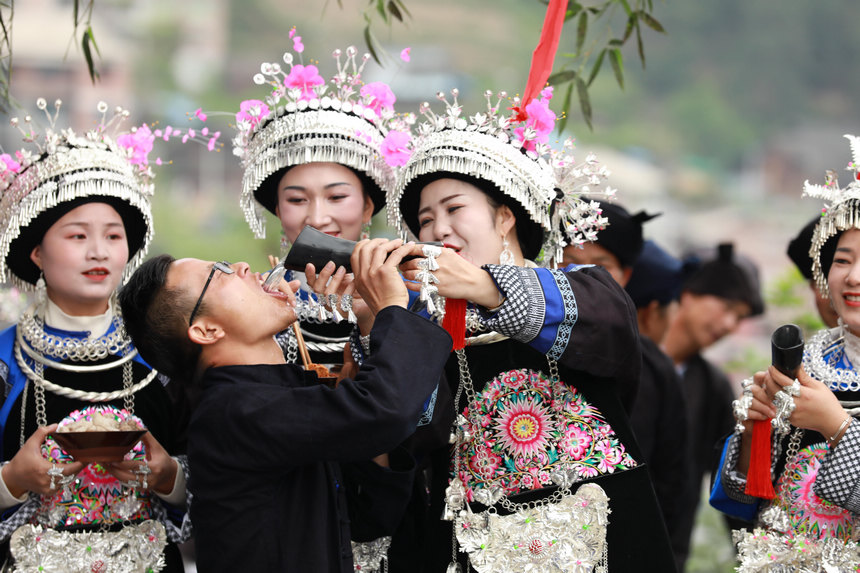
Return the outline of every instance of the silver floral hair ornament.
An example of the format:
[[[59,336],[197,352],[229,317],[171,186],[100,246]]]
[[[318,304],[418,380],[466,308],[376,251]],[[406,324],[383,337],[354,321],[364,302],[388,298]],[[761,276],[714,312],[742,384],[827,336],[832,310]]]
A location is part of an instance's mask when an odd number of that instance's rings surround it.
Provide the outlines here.
[[[414,123],[414,115],[396,115],[393,105],[396,98],[388,86],[381,82],[363,83],[361,77],[369,55],[358,56],[356,48],[350,47],[344,51],[336,50],[332,54],[337,63],[337,72],[328,82],[321,76],[316,65],[297,63],[293,53],[287,51],[282,58],[288,69],[284,70],[279,63],[263,63],[253,82],[259,85],[268,85],[271,89],[264,100],[244,100],[236,117],[237,133],[233,140],[233,151],[242,161],[244,172],[240,205],[248,223],[257,238],[265,238],[265,222],[262,216],[262,207],[274,213],[277,200],[274,176],[286,168],[309,163],[328,162],[344,165],[365,176],[366,189],[374,204],[374,213],[383,207],[386,192],[393,184],[393,167],[404,163],[409,154],[409,124]],[[294,51],[301,60],[304,47],[294,28],[290,33]]]
[[[828,246],[828,242],[841,232],[851,229],[860,229],[860,138],[847,134],[843,136],[849,140],[852,158],[846,169],[852,174],[852,181],[844,188],[840,188],[836,175],[832,172],[827,172],[824,185],[815,184],[805,181],[803,195],[824,201],[821,218],[814,229],[809,255],[812,260],[812,271],[816,286],[823,296],[829,296],[829,289],[827,275],[832,261],[826,260],[822,261],[822,250],[826,251],[825,256],[832,256],[835,245]]]
[[[45,99],[39,98],[36,104],[46,117],[47,125],[41,126],[29,114],[22,119],[12,118],[9,122],[22,133],[24,142],[31,146],[0,157],[0,282],[10,281],[21,290],[32,291],[40,270],[29,260],[30,252],[64,207],[97,198],[114,206],[123,218],[129,240],[129,261],[124,271],[123,280],[127,279],[142,262],[152,238],[151,200],[153,195],[153,174],[148,157],[156,138],[167,140],[184,136],[182,132],[171,127],[153,130],[146,124],[123,131],[122,124],[130,116],[129,111],[118,106],[109,117],[106,102],[99,102],[97,108],[102,120],[84,134],[78,134],[70,128],[58,129],[56,125],[62,103],[59,99],[54,102],[52,114]],[[154,161],[160,165],[163,161],[159,158]]]
[[[599,193],[595,186],[610,174],[591,154],[583,164],[577,164],[572,155],[573,141],[567,140],[560,151],[552,149],[548,143],[549,135],[555,127],[556,116],[548,107],[553,92],[551,87],[542,90],[539,97],[521,107],[519,97],[508,99],[508,93],[485,91],[486,109],[465,118],[457,100],[458,90],[452,90],[453,101],[449,102],[444,93],[438,93],[436,97],[446,105],[445,113],[435,114],[426,101],[418,110],[427,118],[418,128],[412,156],[400,173],[398,181],[387,202],[389,223],[404,235],[406,227],[417,235],[417,196],[432,174],[456,174],[491,183],[502,195],[514,200],[522,209],[530,224],[542,231],[542,238],[532,247],[533,253],[523,252],[528,257],[535,257],[542,250],[544,254],[543,264],[550,266],[560,255],[561,248],[570,241],[578,243],[593,239],[597,230],[606,224],[605,218],[601,218],[596,203],[580,198],[583,193]],[[515,113],[509,114],[504,111],[507,104]],[[562,223],[566,229],[567,240],[561,233]],[[606,194],[613,195],[615,190],[607,189]]]

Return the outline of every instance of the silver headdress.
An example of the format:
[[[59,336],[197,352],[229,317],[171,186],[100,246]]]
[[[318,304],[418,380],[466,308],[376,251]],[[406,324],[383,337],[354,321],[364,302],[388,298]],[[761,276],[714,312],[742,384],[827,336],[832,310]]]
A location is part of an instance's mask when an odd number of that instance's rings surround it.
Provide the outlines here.
[[[10,281],[21,289],[31,290],[38,276],[38,268],[33,277],[25,263],[18,264],[12,259],[29,260],[30,250],[15,243],[23,234],[38,232],[32,226],[39,216],[64,203],[88,197],[102,196],[119,200],[133,208],[141,220],[141,232],[124,273],[123,280],[127,279],[143,260],[152,236],[151,198],[153,193],[152,172],[148,164],[147,156],[155,137],[146,125],[124,133],[119,131],[119,124],[129,116],[129,111],[118,107],[111,118],[107,118],[108,105],[101,101],[97,109],[102,115],[101,122],[83,135],[79,135],[69,128],[58,130],[55,125],[62,102],[56,99],[53,116],[48,110],[47,102],[40,97],[36,106],[45,113],[49,124],[40,134],[32,117],[13,118],[10,123],[22,132],[24,141],[34,146],[36,150],[22,149],[12,154],[0,154],[0,282]]]
[[[840,232],[851,229],[860,229],[860,138],[847,134],[843,136],[848,139],[852,155],[852,159],[846,169],[852,173],[852,181],[844,189],[840,188],[836,175],[831,171],[827,172],[824,185],[816,184],[805,181],[803,195],[818,199],[822,199],[825,203],[821,217],[814,230],[809,255],[812,260],[812,274],[819,292],[824,296],[830,296],[827,275],[831,261],[821,262],[822,250],[829,241]]]
[[[511,100],[515,114],[511,118],[504,113],[503,106],[509,96],[502,91],[495,97],[491,91],[486,91],[487,109],[465,119],[457,100],[458,90],[452,90],[453,103],[440,91],[436,97],[446,104],[446,113],[435,115],[426,101],[418,110],[428,119],[419,126],[412,156],[399,175],[398,182],[387,201],[389,223],[404,235],[407,227],[417,234],[416,222],[410,220],[414,214],[404,211],[408,196],[420,193],[426,176],[442,172],[464,175],[491,183],[504,195],[512,199],[521,206],[530,226],[542,229],[542,239],[536,242],[526,256],[536,257],[540,250],[544,251],[544,265],[550,265],[559,255],[563,240],[560,227],[564,221],[573,241],[593,240],[593,230],[602,225],[596,203],[580,198],[581,193],[595,192],[589,187],[608,175],[608,170],[596,167],[596,162],[590,155],[585,164],[577,165],[569,153],[573,146],[572,141],[565,142],[563,149],[555,152],[548,144],[549,135],[555,127],[556,115],[547,107],[552,95],[552,88],[545,88],[540,95],[521,110],[519,97]]]
[[[287,51],[282,58],[290,72],[283,71],[279,63],[263,63],[253,82],[259,85],[268,84],[272,89],[264,100],[245,100],[236,116],[238,132],[233,141],[234,152],[242,161],[244,172],[240,206],[256,238],[265,238],[265,224],[261,207],[273,212],[277,201],[276,190],[277,182],[269,179],[286,167],[317,162],[332,162],[347,166],[365,175],[375,212],[383,207],[386,192],[393,183],[392,165],[397,161],[396,154],[383,153],[408,130],[408,123],[414,122],[414,116],[398,116],[393,109],[395,98],[388,85],[380,82],[362,84],[361,74],[370,55],[366,54],[357,62],[357,49],[350,47],[343,53],[340,49],[333,52],[339,70],[327,83],[316,66],[294,63],[294,55]],[[294,30],[289,34],[299,57],[304,48]]]

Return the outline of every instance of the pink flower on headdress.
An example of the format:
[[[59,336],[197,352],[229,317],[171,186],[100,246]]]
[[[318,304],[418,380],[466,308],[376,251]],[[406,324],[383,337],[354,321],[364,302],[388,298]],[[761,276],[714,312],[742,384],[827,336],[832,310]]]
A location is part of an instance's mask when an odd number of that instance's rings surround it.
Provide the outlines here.
[[[382,82],[373,82],[363,86],[360,91],[360,95],[364,98],[368,106],[374,110],[380,116],[383,110],[393,110],[393,105],[396,101],[396,97],[388,85]]]
[[[302,90],[300,100],[309,100],[314,98],[315,94],[312,89],[315,86],[321,85],[325,83],[316,66],[312,65],[306,66],[299,64],[293,66],[290,72],[286,77],[284,81],[284,85],[289,88],[297,88]]]
[[[236,115],[236,122],[248,122],[253,130],[263,119],[269,116],[270,111],[269,107],[261,100],[244,100],[240,104],[240,110]],[[208,131],[204,135],[206,135]]]
[[[408,48],[405,48],[401,51],[400,56],[401,60],[405,62],[410,62],[410,57],[411,47],[406,47]]]
[[[380,150],[387,164],[392,167],[405,165],[413,152],[409,147],[412,137],[408,132],[394,131],[389,131],[385,137],[381,145]]]
[[[514,131],[518,139],[523,142],[523,148],[527,150],[534,150],[536,142],[546,143],[549,139],[549,135],[555,127],[556,116],[554,112],[550,109],[548,104],[549,98],[534,99],[524,108],[527,116],[525,127],[517,127]],[[535,137],[529,140],[525,140],[524,133],[526,128],[532,128],[536,133]]]
[[[301,36],[296,36],[292,38],[293,40],[293,47],[294,51],[298,53],[302,53],[304,49],[304,45],[303,45]]]
[[[206,122],[207,120],[207,116],[202,110],[202,108],[198,108],[194,113],[196,117],[202,121],[202,122]]]
[[[127,150],[130,156],[129,161],[131,164],[140,165],[142,168],[148,164],[148,155],[152,149],[155,136],[151,131],[148,125],[144,124],[132,132],[121,135],[117,138],[117,144]]]
[[[18,173],[21,169],[21,165],[16,161],[8,154],[4,153],[5,154],[0,155],[0,162],[2,162],[2,170],[0,173],[10,172],[13,173]]]

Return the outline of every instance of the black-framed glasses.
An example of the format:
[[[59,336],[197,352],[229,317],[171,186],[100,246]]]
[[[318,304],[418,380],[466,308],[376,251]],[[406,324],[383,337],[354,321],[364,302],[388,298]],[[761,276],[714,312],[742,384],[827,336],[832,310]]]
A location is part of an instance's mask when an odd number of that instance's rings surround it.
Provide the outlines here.
[[[193,325],[193,320],[199,309],[202,303],[203,298],[214,275],[216,270],[228,275],[234,273],[234,270],[230,267],[230,263],[225,261],[220,261],[214,263],[199,297],[189,318],[189,326]]]

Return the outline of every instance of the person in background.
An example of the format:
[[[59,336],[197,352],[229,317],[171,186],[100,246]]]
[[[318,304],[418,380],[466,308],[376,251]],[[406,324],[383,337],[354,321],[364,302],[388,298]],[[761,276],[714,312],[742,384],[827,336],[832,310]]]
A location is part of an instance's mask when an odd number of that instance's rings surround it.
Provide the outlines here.
[[[670,539],[674,545],[680,545],[686,534],[679,529],[681,508],[690,486],[688,460],[688,434],[677,429],[686,425],[686,413],[679,377],[670,359],[658,348],[669,322],[659,318],[667,316],[669,304],[678,297],[684,276],[682,264],[651,242],[645,243],[643,237],[643,223],[655,217],[642,211],[631,215],[622,205],[600,201],[601,215],[608,220],[607,226],[597,232],[596,240],[580,246],[568,245],[564,248],[564,264],[593,264],[605,268],[620,286],[626,288],[636,306],[642,352],[642,366],[638,390],[629,409],[631,424],[649,469]],[[650,339],[643,330],[643,324],[656,338]]]
[[[762,314],[764,310],[758,279],[750,262],[735,254],[733,243],[723,243],[718,246],[716,256],[705,260],[699,268],[687,278],[682,288],[678,311],[670,325],[663,342],[664,351],[673,361],[681,377],[681,386],[687,407],[687,428],[690,450],[691,484],[679,518],[679,529],[687,534],[686,542],[680,545],[678,553],[682,562],[686,562],[690,541],[701,494],[701,482],[717,464],[719,453],[716,448],[721,439],[731,432],[734,425],[732,410],[734,392],[727,375],[704,357],[703,351],[735,331],[743,320]]]
[[[689,434],[678,429],[687,427],[689,414],[680,379],[672,361],[660,348],[662,342],[678,304],[681,288],[691,270],[690,265],[675,258],[651,240],[646,240],[640,254],[633,265],[633,272],[625,287],[636,307],[643,357],[643,374],[638,395],[631,416],[631,423],[653,475],[656,494],[661,506],[675,555],[678,570],[682,571],[689,531],[682,528],[685,503],[693,486],[691,476]]]
[[[807,280],[813,295],[816,309],[825,326],[831,328],[836,327],[838,323],[838,316],[829,299],[821,294],[815,283],[812,271],[813,261],[809,254],[814,230],[821,217],[817,216],[804,226],[798,234],[788,243],[787,254],[803,277]]]

